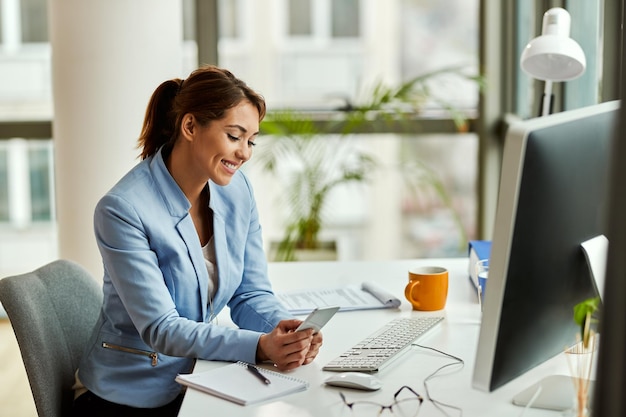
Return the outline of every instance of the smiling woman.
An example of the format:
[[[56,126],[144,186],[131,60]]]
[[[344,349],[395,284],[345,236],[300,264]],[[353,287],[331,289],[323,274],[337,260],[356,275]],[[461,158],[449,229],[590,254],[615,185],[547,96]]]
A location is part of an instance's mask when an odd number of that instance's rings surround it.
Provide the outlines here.
[[[227,361],[268,361],[281,370],[289,370],[314,361],[322,342],[322,335],[308,330],[293,332],[301,322],[284,309],[271,290],[261,238],[261,229],[252,188],[241,166],[250,159],[260,123],[265,114],[265,100],[227,70],[207,65],[196,70],[185,80],[177,79],[165,81],[154,92],[150,100],[139,140],[143,160],[121,179],[97,204],[94,217],[96,238],[104,266],[104,301],[101,314],[77,373],[74,416],[101,416],[115,414],[119,416],[176,416],[184,393],[174,377],[191,371],[196,358]],[[227,304],[230,308],[231,319],[239,328],[218,325],[213,319]]]

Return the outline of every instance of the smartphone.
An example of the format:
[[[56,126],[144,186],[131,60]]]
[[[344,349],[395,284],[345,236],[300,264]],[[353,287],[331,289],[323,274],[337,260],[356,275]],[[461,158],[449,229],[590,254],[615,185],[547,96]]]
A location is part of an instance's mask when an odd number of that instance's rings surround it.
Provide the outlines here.
[[[308,329],[310,328],[314,330],[314,334],[318,333],[321,329],[333,316],[339,309],[339,306],[329,306],[327,307],[319,307],[313,310],[305,319],[296,330],[297,331]]]

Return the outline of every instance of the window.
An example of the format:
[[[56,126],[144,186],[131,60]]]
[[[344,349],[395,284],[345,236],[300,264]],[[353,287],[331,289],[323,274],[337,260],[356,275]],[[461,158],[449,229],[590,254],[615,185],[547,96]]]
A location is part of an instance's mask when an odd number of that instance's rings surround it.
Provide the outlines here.
[[[421,105],[434,118],[451,118],[442,108],[452,106],[471,115],[475,114],[478,101],[478,85],[457,73],[478,74],[478,0],[397,0],[385,2],[354,0],[283,0],[264,3],[248,2],[252,19],[243,23],[247,28],[260,24],[275,29],[264,36],[256,36],[241,48],[219,48],[219,62],[264,93],[271,110],[286,108],[319,116],[342,117],[337,109],[352,104],[363,104],[371,99],[374,85],[383,80],[388,88],[429,72],[454,68],[429,82],[427,98]],[[414,132],[401,132],[401,128],[389,128],[380,134],[349,135],[362,147],[370,150],[381,162],[372,182],[358,190],[344,189],[329,198],[329,215],[324,232],[337,240],[343,259],[465,255],[467,237],[476,236],[476,188],[478,139],[474,133],[460,134],[447,122],[430,129],[417,121]],[[282,223],[272,197],[276,182],[262,182],[263,175],[252,175],[258,195],[263,197],[259,203],[267,243],[282,236]],[[393,169],[408,162],[414,165],[413,189],[402,188],[397,177],[393,180],[387,178]],[[255,17],[261,14],[264,18],[261,24]],[[259,72],[265,76],[254,79]]]
[[[288,0],[286,4],[287,12],[286,33],[288,37],[298,38],[307,37],[320,40],[332,38],[357,38],[361,35],[360,26],[360,0]]]
[[[196,41],[196,19],[195,0],[183,0],[182,4],[183,20],[183,37],[184,41]]]
[[[21,39],[23,43],[39,43],[48,41],[47,7],[46,0],[19,0],[21,12]]]
[[[358,37],[360,33],[360,13],[359,0],[333,0],[331,3],[331,36],[334,38]]]
[[[472,0],[216,0],[219,14],[219,62],[265,95],[270,109],[291,108],[337,116],[337,109],[356,102],[375,83],[381,80],[393,85],[439,68],[457,67],[472,73],[478,73],[478,37],[480,29],[502,40],[503,50],[489,53],[500,54],[493,61],[517,61],[505,69],[499,68],[489,74],[505,74],[509,78],[496,87],[504,102],[491,107],[493,112],[511,112],[523,117],[535,116],[541,84],[519,74],[518,63],[520,48],[540,31],[541,3],[518,0],[507,6]],[[421,110],[430,119],[427,127],[419,125],[409,136],[390,126],[381,134],[361,135],[360,140],[369,146],[379,140],[384,144],[376,150],[391,161],[403,156],[423,160],[440,170],[462,219],[472,219],[476,204],[466,199],[477,159],[474,155],[477,140],[475,133],[459,134],[451,125],[442,107],[451,105],[474,116],[479,94],[476,85],[448,75],[428,85],[432,94]],[[51,88],[48,82],[50,69],[45,0],[0,0],[0,54],[4,54],[0,74],[0,113],[10,118],[13,111],[19,117],[27,110],[36,109],[33,119],[51,118]],[[616,83],[601,79],[615,50],[616,37],[602,20],[605,13],[618,7],[602,0],[592,0],[587,2],[563,1],[572,16],[572,36],[583,46],[588,60],[587,72],[580,79],[555,86],[556,101],[567,108],[578,107],[598,98],[599,92]],[[28,221],[39,223],[54,217],[54,202],[44,203],[38,198],[54,200],[50,171],[46,174],[45,150],[35,147],[20,154],[29,160],[19,178],[26,181],[27,198],[18,201],[28,201]],[[0,223],[11,224],[14,202],[8,198],[13,194],[12,151],[0,140]],[[399,210],[404,224],[417,225],[429,216],[413,211],[416,206],[434,208],[433,199],[423,204],[403,195]],[[190,49],[196,38],[196,6],[201,0],[183,0],[184,20],[185,48]],[[495,7],[502,19],[484,22],[482,29],[478,27],[480,6],[488,8]],[[469,172],[457,186],[445,178],[448,173],[460,171],[460,165]],[[416,235],[410,239],[423,243],[431,238]],[[474,228],[470,220],[464,223],[469,234]],[[198,62],[191,59],[185,68],[194,67]],[[420,224],[410,230],[424,229]],[[26,71],[19,65],[30,64]],[[490,121],[500,116],[488,115]],[[26,51],[30,59],[22,60]],[[266,223],[271,214],[263,216]]]
[[[0,223],[9,222],[9,194],[8,161],[8,155],[7,151],[5,147],[0,146]]]
[[[287,32],[289,36],[311,36],[313,33],[313,23],[312,19],[313,15],[311,0],[289,0],[287,7],[288,7],[288,20],[287,25],[288,27]]]
[[[234,39],[241,38],[242,34],[240,17],[243,6],[240,0],[219,0],[218,5],[218,23],[219,37],[223,39]]]
[[[0,7],[0,43],[4,43],[4,24],[3,19],[4,21],[4,14],[3,9],[4,8]]]
[[[52,207],[53,197],[52,158],[51,143],[47,142],[34,142],[29,143],[28,155],[31,211],[31,217],[32,221],[50,221],[54,220]]]
[[[34,222],[54,222],[53,164],[52,145],[51,140],[34,140],[12,139],[0,142],[0,222],[4,222],[11,226],[22,228]]]

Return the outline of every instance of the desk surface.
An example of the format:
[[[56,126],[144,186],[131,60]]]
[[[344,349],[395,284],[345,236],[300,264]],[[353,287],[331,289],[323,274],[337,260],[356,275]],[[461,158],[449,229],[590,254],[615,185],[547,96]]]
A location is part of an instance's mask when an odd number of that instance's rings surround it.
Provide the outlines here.
[[[520,416],[524,409],[512,404],[511,400],[518,393],[548,375],[567,374],[567,365],[563,356],[558,356],[493,392],[487,393],[472,389],[471,383],[481,317],[475,292],[468,278],[468,259],[434,259],[364,262],[274,263],[269,266],[270,277],[276,292],[293,289],[329,287],[345,284],[355,284],[372,280],[395,294],[403,301],[399,309],[364,310],[337,313],[324,329],[324,345],[315,361],[289,373],[310,382],[308,391],[289,395],[276,401],[255,406],[242,406],[189,389],[178,417],[195,417],[209,414],[223,416],[269,416],[314,417],[351,416],[350,410],[342,404],[338,391],[344,392],[349,401],[365,399],[390,404],[394,393],[403,385],[409,385],[427,399],[424,380],[438,368],[454,361],[430,350],[413,347],[377,374],[384,384],[380,391],[368,392],[324,386],[323,380],[333,373],[321,370],[325,364],[394,318],[416,315],[445,315],[445,322],[419,340],[420,344],[438,349],[463,359],[464,366],[451,367],[428,382],[428,391],[433,399],[462,408],[464,417]],[[435,264],[449,269],[449,293],[446,309],[436,312],[414,312],[403,296],[409,267]],[[433,402],[426,400],[418,417],[441,416],[459,416],[459,412],[451,409],[439,410]],[[523,417],[560,416],[560,412],[528,408]],[[223,362],[197,361],[196,372],[224,365]],[[225,314],[219,317],[219,324],[229,324],[229,319]]]

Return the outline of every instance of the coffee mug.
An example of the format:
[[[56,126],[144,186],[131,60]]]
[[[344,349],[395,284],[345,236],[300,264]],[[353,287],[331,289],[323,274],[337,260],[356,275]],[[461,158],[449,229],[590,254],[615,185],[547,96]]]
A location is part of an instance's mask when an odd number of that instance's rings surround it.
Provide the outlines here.
[[[442,267],[433,266],[411,268],[408,273],[409,281],[405,288],[405,297],[411,304],[414,310],[428,311],[441,310],[445,307],[448,291],[448,270]]]

